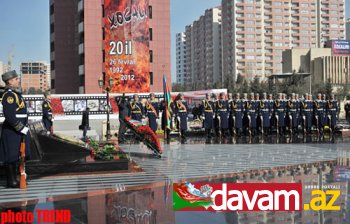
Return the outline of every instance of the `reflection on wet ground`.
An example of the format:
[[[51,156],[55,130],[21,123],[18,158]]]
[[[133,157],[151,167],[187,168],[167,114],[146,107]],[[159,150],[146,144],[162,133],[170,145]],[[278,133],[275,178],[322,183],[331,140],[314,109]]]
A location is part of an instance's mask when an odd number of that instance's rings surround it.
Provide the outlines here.
[[[243,138],[233,144],[214,143],[214,139],[210,144],[204,144],[201,138],[189,137],[184,145],[174,139],[170,143],[164,145],[164,155],[160,160],[151,156],[151,152],[144,145],[125,145],[121,146],[132,159],[143,168],[143,172],[120,174],[104,174],[84,176],[75,176],[51,177],[30,181],[26,192],[0,188],[0,205],[2,209],[13,208],[29,211],[40,209],[70,209],[72,213],[72,223],[203,223],[332,223],[350,223],[349,201],[350,160],[349,139],[336,137],[329,142],[326,138],[322,140],[296,141],[289,145],[284,139],[277,144],[277,139],[271,138],[262,143],[261,139],[251,144],[243,144]],[[221,213],[203,212],[173,212],[172,207],[172,183],[185,180],[192,182],[227,182],[236,183],[301,182],[303,186],[303,201],[310,201],[311,191],[306,186],[317,185],[330,185],[337,186],[341,191],[341,195],[335,204],[341,206],[341,210],[323,212],[305,211],[297,213],[275,212],[248,213],[242,212],[225,212]]]

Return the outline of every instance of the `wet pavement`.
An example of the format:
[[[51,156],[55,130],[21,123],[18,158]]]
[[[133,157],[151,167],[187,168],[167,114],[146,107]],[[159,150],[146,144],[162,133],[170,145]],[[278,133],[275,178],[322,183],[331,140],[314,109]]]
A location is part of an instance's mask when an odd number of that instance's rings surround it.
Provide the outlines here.
[[[57,209],[70,209],[72,214],[72,223],[190,223],[342,223],[350,223],[349,185],[350,175],[350,138],[332,137],[327,136],[321,139],[316,136],[309,136],[309,138],[283,138],[272,136],[267,138],[212,139],[210,143],[200,138],[190,137],[182,145],[175,136],[168,144],[164,144],[164,153],[161,159],[154,158],[151,152],[144,145],[130,144],[121,145],[122,149],[142,168],[142,172],[106,174],[95,174],[80,176],[66,176],[52,177],[30,180],[26,191],[7,189],[0,185],[0,209],[14,208],[20,210],[33,211],[38,208]],[[172,183],[186,180],[192,182],[221,182],[238,183],[249,182],[258,183],[279,182],[283,183],[292,182],[301,182],[303,186],[303,200],[311,200],[310,190],[305,187],[309,185],[329,184],[339,187],[342,193],[336,203],[341,206],[341,211],[323,212],[306,211],[293,213],[279,212],[264,212],[260,213],[230,212],[217,213],[201,212],[173,212],[172,207]]]

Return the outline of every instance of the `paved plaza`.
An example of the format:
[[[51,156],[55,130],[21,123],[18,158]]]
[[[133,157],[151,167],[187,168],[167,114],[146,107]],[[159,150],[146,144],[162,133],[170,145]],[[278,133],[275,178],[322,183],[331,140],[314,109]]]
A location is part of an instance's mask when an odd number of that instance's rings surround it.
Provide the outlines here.
[[[130,155],[131,159],[139,165],[143,170],[142,172],[103,174],[95,174],[83,175],[46,177],[38,179],[29,179],[28,184],[28,188],[24,191],[17,189],[6,189],[4,180],[1,182],[0,191],[0,203],[11,202],[18,202],[24,200],[33,200],[44,197],[65,195],[69,195],[104,189],[117,189],[121,187],[136,186],[170,180],[174,182],[186,179],[206,177],[207,179],[222,174],[229,174],[259,169],[281,167],[325,161],[332,161],[342,158],[349,158],[350,154],[349,143],[342,141],[335,143],[317,143],[283,144],[181,144],[176,141],[164,145],[164,153],[162,158],[158,159],[152,156],[151,151],[141,144],[121,145],[121,148]]]

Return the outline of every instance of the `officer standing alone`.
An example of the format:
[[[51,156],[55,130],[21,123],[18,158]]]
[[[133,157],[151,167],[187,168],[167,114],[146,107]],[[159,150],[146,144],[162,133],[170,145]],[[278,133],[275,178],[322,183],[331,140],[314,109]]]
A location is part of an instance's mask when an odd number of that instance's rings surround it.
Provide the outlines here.
[[[49,95],[45,93],[44,96],[44,100],[42,104],[42,108],[43,116],[42,118],[45,129],[46,127],[47,132],[52,134],[52,127],[53,123],[52,108],[51,103]]]
[[[29,159],[30,155],[30,140],[28,124],[28,116],[27,111],[26,104],[22,95],[18,90],[20,86],[20,79],[15,71],[10,71],[2,75],[2,79],[6,84],[5,91],[2,98],[3,111],[5,119],[2,128],[1,138],[0,145],[0,161],[4,162],[6,168],[7,182],[7,188],[19,188],[19,183],[17,180],[17,174],[16,170],[19,159],[20,153],[20,146],[22,139],[25,139],[25,147],[26,159]]]

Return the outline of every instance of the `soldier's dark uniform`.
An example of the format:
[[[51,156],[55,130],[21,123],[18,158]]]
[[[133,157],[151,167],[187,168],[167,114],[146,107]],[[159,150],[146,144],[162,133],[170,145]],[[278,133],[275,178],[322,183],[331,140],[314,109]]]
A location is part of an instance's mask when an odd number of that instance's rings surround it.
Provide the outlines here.
[[[130,101],[129,105],[129,109],[130,117],[135,120],[142,121],[143,113],[144,115],[144,110],[143,106],[140,102],[133,100],[135,101]],[[134,100],[135,98],[137,96],[134,96]]]
[[[243,103],[243,131],[244,135],[247,135],[247,132],[249,132],[250,124],[249,111],[250,107],[250,103],[247,97],[247,93],[245,93],[244,92],[242,101]]]
[[[260,102],[260,115],[262,123],[262,130],[265,135],[267,135],[269,131],[270,125],[270,115],[271,111],[270,104],[269,100],[266,97],[266,93],[263,94],[263,98]]]
[[[214,106],[214,113],[213,126],[216,136],[219,136],[220,123],[219,121],[217,107],[217,103],[218,101],[217,96],[214,92],[212,95],[211,101],[213,102]]]
[[[243,116],[244,104],[240,97],[239,92],[236,96],[236,98],[233,102],[233,113],[235,120],[235,127],[237,135],[240,136],[242,131],[243,125]]]
[[[303,117],[303,122],[304,132],[311,133],[312,122],[313,116],[313,103],[310,95],[306,95],[306,99],[301,103],[301,113]]]
[[[175,113],[173,112],[175,111],[174,104],[172,101],[170,104],[170,113],[169,115],[170,125],[169,129],[167,129],[166,124],[166,112],[167,114],[166,105],[166,101],[164,100],[160,103],[159,108],[159,110],[162,111],[162,117],[161,124],[162,130],[164,130],[167,136],[167,140],[170,140],[170,132],[173,128],[173,117]]]
[[[250,106],[248,112],[248,113],[250,120],[250,127],[252,135],[255,135],[257,132],[257,120],[259,105],[259,101],[255,100],[254,97],[254,93],[251,93]]]
[[[280,94],[279,99],[278,98],[275,102],[275,112],[278,119],[278,130],[279,134],[283,134],[283,131],[284,133],[286,123],[285,120],[287,109],[287,102],[282,98],[282,94]]]
[[[20,152],[20,145],[23,137],[25,140],[25,147],[26,159],[30,159],[30,137],[27,125],[28,125],[28,117],[26,104],[21,94],[15,90],[10,87],[6,87],[5,91],[2,97],[3,112],[4,114],[5,120],[2,126],[1,138],[0,147],[0,161],[4,162],[6,166],[7,180],[7,187],[18,187],[18,182],[16,179],[16,164],[19,160]],[[6,73],[2,75],[3,81],[7,81],[17,77],[18,76],[15,71],[11,71]]]
[[[216,106],[216,110],[220,120],[220,125],[222,137],[224,137],[226,136],[226,132],[228,128],[228,116],[229,108],[228,101],[224,99],[224,94],[222,93],[220,94],[220,98],[217,102]]]
[[[295,134],[297,133],[298,123],[299,125],[298,118],[298,112],[299,112],[298,108],[300,108],[300,106],[299,102],[295,99],[295,95],[293,94],[291,99],[288,102],[288,110],[289,118],[291,123],[290,125],[291,131]]]
[[[234,123],[233,106],[233,102],[232,93],[229,93],[228,96],[228,101],[227,99],[228,105],[228,115],[229,113],[228,122],[228,129],[231,136],[235,135],[234,134]]]
[[[275,100],[274,102],[272,94],[269,94],[268,105],[269,105],[270,117],[270,128],[269,132],[272,133],[272,128],[276,126],[275,109]]]
[[[331,95],[331,98],[328,100],[327,105],[327,111],[329,119],[329,125],[331,129],[332,133],[333,132],[337,122],[338,104],[337,100],[335,98],[334,100],[334,95]]]
[[[203,125],[205,129],[207,136],[207,138],[211,138],[211,131],[213,128],[214,127],[213,120],[215,112],[215,106],[214,102],[211,101],[210,98],[209,94],[206,94],[207,99],[204,99],[200,107],[200,113],[204,116]]]
[[[149,125],[150,128],[155,132],[156,132],[158,127],[157,123],[157,119],[159,116],[159,103],[154,99],[151,98],[155,96],[151,94],[150,93],[151,99],[146,102],[145,108],[146,112],[146,116],[148,117]]]
[[[52,109],[51,105],[51,101],[45,97],[45,99],[42,104],[42,111],[43,115],[42,119],[46,130],[51,132],[51,128],[53,124]]]
[[[318,100],[317,98],[314,102],[314,114],[317,128],[320,133],[323,133],[323,129],[325,124],[325,111],[326,105],[324,100],[322,100],[321,95],[322,94],[318,94]]]
[[[175,108],[175,113],[176,117],[180,123],[179,126],[179,130],[181,133],[181,137],[184,138],[185,138],[186,131],[188,128],[187,124],[188,106],[186,101],[180,98],[179,98],[174,102]],[[177,97],[181,97],[182,96],[181,94]]]

